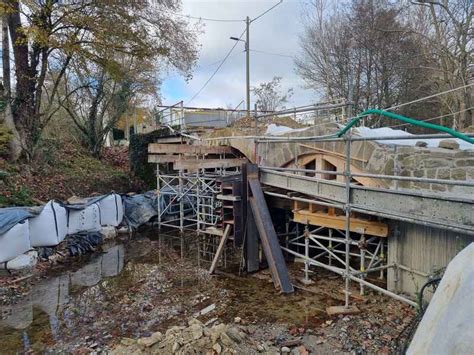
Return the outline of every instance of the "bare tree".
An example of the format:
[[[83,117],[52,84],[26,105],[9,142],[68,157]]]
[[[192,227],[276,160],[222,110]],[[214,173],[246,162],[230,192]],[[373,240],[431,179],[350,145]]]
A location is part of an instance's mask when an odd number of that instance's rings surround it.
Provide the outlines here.
[[[87,61],[73,60],[66,73],[62,92],[58,97],[59,104],[66,112],[78,130],[84,144],[96,158],[100,158],[105,141],[107,137],[122,116],[137,106],[139,96],[154,95],[158,82],[155,74],[156,68],[151,60],[137,60],[131,56],[121,56],[116,59],[112,58],[99,64]]]
[[[274,77],[271,81],[262,83],[258,86],[251,89],[252,92],[257,99],[256,103],[258,110],[263,111],[274,111],[280,108],[284,108],[284,104],[288,102],[288,100],[293,94],[293,89],[291,88],[286,91],[287,92],[282,92],[281,83],[282,77]]]
[[[421,86],[423,73],[418,64],[425,60],[411,30],[399,18],[400,8],[387,1],[354,0],[349,7],[340,7],[323,0],[315,0],[310,3],[305,23],[305,31],[300,39],[302,55],[296,59],[297,72],[306,82],[308,86],[316,90],[330,101],[341,99],[349,100],[350,96],[357,112],[371,107],[382,108],[392,106],[412,96],[415,89],[420,93],[425,89]]]
[[[472,0],[447,0],[433,1],[426,0],[422,1],[412,1],[412,11],[416,14],[412,18],[413,30],[425,44],[424,48],[428,50],[430,55],[434,58],[435,62],[429,66],[430,74],[429,80],[431,84],[441,91],[455,89],[468,84],[470,77],[470,66],[474,64],[474,29],[473,22],[474,11]],[[453,128],[462,129],[473,124],[474,111],[472,107],[474,103],[471,86],[439,98],[443,104],[450,112],[455,113],[452,123]]]
[[[197,49],[194,31],[184,19],[175,17],[171,12],[179,10],[180,2],[164,0],[152,1],[145,0],[131,1],[90,1],[86,0],[70,1],[42,0],[2,0],[1,5],[2,14],[6,14],[9,33],[12,45],[16,79],[12,91],[12,112],[15,126],[19,133],[22,149],[27,159],[31,159],[45,127],[59,108],[56,104],[56,99],[60,85],[73,58],[80,57],[99,64],[101,60],[97,55],[105,52],[109,53],[128,55],[143,59],[152,58],[160,59],[181,71],[188,71],[196,59]]]

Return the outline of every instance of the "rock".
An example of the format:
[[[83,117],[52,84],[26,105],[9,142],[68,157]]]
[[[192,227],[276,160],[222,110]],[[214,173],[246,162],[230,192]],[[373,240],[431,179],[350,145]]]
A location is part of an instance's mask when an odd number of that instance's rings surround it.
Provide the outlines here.
[[[259,343],[256,347],[256,350],[260,352],[263,352],[265,350],[264,346],[263,346],[260,344]]]
[[[285,346],[280,349],[281,353],[290,353],[291,349]]]
[[[309,355],[309,353],[307,349],[302,345],[297,348],[297,349],[300,355]]]
[[[242,319],[239,317],[235,317],[234,319],[234,323],[238,323],[237,324],[241,323]]]
[[[192,319],[188,321],[188,325],[190,326],[194,324],[196,324],[202,327],[203,327],[203,323],[197,319],[196,318],[192,318]]]
[[[183,330],[181,336],[182,344],[186,344],[199,339],[203,336],[203,329],[201,325],[197,324],[192,324],[191,326]]]
[[[244,334],[234,327],[230,327],[226,332],[226,333],[234,342],[238,343],[238,344],[242,342],[244,338]]]
[[[122,345],[129,346],[135,345],[137,343],[136,340],[129,338],[122,338],[120,342]]]
[[[140,345],[146,347],[150,347],[163,339],[163,334],[160,332],[155,332],[149,337],[140,338],[137,342]]]
[[[166,331],[166,338],[169,338],[174,336],[182,331],[182,330],[186,328],[182,326],[174,326],[170,328]]]
[[[104,241],[105,240],[108,239],[112,239],[116,237],[117,233],[116,228],[112,226],[103,226],[100,231],[103,236]]]
[[[441,148],[448,149],[452,150],[459,149],[459,143],[453,140],[449,139],[445,139],[440,141],[438,146]]]
[[[424,148],[428,146],[428,143],[423,141],[417,141],[415,144],[416,147],[422,147]]]
[[[172,347],[172,352],[175,353],[180,349],[180,346],[178,342],[175,342]]]
[[[215,343],[212,348],[217,354],[220,354],[222,352],[222,348],[220,344],[219,343]]]
[[[221,341],[224,346],[231,347],[235,344],[234,343],[230,337],[224,332],[222,334],[221,332],[220,339]]]
[[[213,328],[206,329],[206,333],[205,335],[211,338],[211,342],[213,343],[217,342],[217,341],[222,333],[224,333],[227,329],[226,325],[224,324],[219,324],[212,327]]]

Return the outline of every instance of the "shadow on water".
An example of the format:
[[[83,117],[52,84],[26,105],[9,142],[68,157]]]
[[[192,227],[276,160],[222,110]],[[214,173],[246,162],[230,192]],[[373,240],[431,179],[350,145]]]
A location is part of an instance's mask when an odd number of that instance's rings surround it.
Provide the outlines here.
[[[157,241],[142,237],[138,237],[134,240],[104,248],[104,252],[90,258],[75,270],[51,271],[51,275],[34,285],[32,291],[15,305],[0,307],[0,351],[7,354],[20,352],[71,351],[88,342],[104,346],[123,336],[132,337],[146,336],[157,330],[163,331],[169,326],[181,324],[210,305],[215,305],[215,309],[199,318],[204,321],[215,317],[227,322],[238,316],[250,322],[280,322],[292,324],[309,324],[321,321],[327,300],[317,296],[299,293],[291,296],[278,295],[270,282],[256,278],[210,277],[205,270],[197,268],[192,259],[180,261],[178,256],[159,252]]]

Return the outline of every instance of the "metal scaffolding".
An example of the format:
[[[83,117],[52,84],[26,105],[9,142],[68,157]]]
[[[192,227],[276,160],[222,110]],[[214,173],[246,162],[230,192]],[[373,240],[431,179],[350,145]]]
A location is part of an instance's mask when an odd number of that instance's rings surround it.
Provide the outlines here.
[[[340,209],[344,212],[345,222],[344,230],[307,225],[302,225],[304,231],[300,233],[298,228],[291,238],[287,236],[283,250],[303,260],[305,265],[303,282],[309,282],[310,266],[317,266],[341,275],[345,282],[345,298],[344,307],[348,309],[350,305],[350,282],[359,283],[361,295],[367,287],[414,306],[418,305],[414,301],[378,286],[368,277],[376,272],[381,279],[388,268],[399,268],[397,264],[388,265],[386,257],[387,253],[386,239],[352,232],[351,228],[354,212],[404,220],[410,220],[415,223],[437,226],[438,220],[414,216],[404,216],[400,210],[400,218],[394,215],[386,216],[388,212],[371,210],[366,206],[353,202],[356,194],[371,190],[375,194],[386,194],[389,200],[391,194],[401,192],[388,189],[375,189],[355,184],[353,178],[357,176],[364,176],[374,179],[414,181],[421,183],[431,183],[474,187],[473,181],[462,181],[354,173],[351,170],[351,145],[353,141],[375,140],[381,138],[371,137],[353,137],[349,133],[344,137],[339,138],[327,137],[308,137],[307,142],[323,142],[342,141],[345,145],[344,162],[344,172],[309,169],[297,169],[260,166],[263,178],[261,183],[287,190],[293,193],[286,194],[267,190],[266,195]],[[314,177],[313,173],[344,176],[344,183],[327,182],[323,179]],[[403,199],[416,198],[424,199],[435,198],[415,191],[403,190]],[[465,201],[455,197],[451,200],[449,196],[442,197],[455,207],[473,203],[472,198]],[[455,223],[445,224],[445,228],[469,233],[469,227]],[[260,138],[255,142],[289,143],[294,142],[290,136],[283,140]],[[280,183],[272,184],[269,178],[272,174],[281,175]],[[457,218],[461,220],[467,220],[465,214],[472,212],[460,209]],[[431,138],[427,135],[411,135],[410,139]],[[305,137],[298,137],[293,140],[300,143]],[[293,177],[301,183],[298,188],[293,181]],[[390,137],[391,140],[407,138],[403,137]],[[295,191],[305,195],[295,196]],[[310,172],[313,176],[304,176]],[[326,183],[328,190],[323,190]]]
[[[180,170],[166,173],[161,171],[157,163],[157,172],[158,218],[157,222],[160,235],[167,230],[178,231],[177,236],[174,232],[164,234],[180,241],[181,257],[184,257],[185,245],[184,241],[186,236],[197,235],[198,253],[198,261],[211,259],[215,253],[219,241],[218,237],[223,230],[222,200],[217,198],[222,192],[222,187],[219,181],[224,177],[241,174],[239,167],[227,168],[199,169],[193,173],[186,170]],[[223,259],[226,260],[226,252]]]

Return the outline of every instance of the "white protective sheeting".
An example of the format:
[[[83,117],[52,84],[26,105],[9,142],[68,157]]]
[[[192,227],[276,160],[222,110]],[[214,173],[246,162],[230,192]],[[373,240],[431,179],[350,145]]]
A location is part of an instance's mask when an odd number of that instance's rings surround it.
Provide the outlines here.
[[[15,225],[5,233],[0,234],[0,263],[6,262],[11,260],[27,252],[31,248],[29,236],[29,227],[28,220],[23,220],[25,221],[20,222]]]
[[[267,128],[265,134],[266,135],[276,135],[274,136],[283,135],[289,133],[301,132],[306,130],[309,128],[303,128],[295,129],[285,126],[273,124],[269,124]]]
[[[98,202],[100,208],[101,216],[101,226],[112,226],[117,227],[122,221],[124,212],[122,199],[120,195],[113,193],[106,196],[100,200]]]
[[[381,138],[375,141],[382,144],[392,145],[415,146],[417,142],[422,141],[427,143],[427,147],[434,148],[438,147],[440,142],[440,141],[444,139],[416,139],[418,138],[410,139],[396,140],[384,139],[384,137],[406,136],[408,137],[414,135],[410,133],[402,130],[398,130],[387,127],[378,128],[360,127],[356,127],[355,130],[357,136],[375,138]],[[474,149],[473,145],[465,141],[453,137],[449,139],[456,141],[459,145],[460,150]]]
[[[438,287],[418,327],[407,353],[412,355],[427,354],[474,354],[474,322],[474,302],[472,298],[474,294],[474,243],[471,243],[450,262]]]
[[[53,246],[57,245],[63,241],[68,231],[67,220],[67,210],[60,204],[50,200],[43,208],[40,214],[34,217],[29,219],[29,224],[30,242],[33,247]]]
[[[69,235],[81,232],[88,231],[100,231],[101,227],[101,218],[100,209],[97,202],[88,206],[83,209],[79,210],[70,209],[68,219],[68,233]]]

